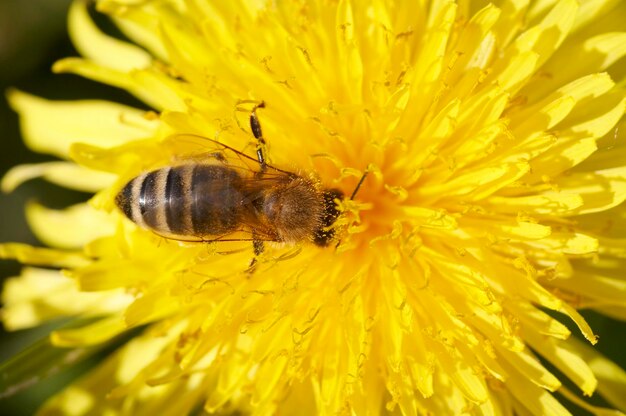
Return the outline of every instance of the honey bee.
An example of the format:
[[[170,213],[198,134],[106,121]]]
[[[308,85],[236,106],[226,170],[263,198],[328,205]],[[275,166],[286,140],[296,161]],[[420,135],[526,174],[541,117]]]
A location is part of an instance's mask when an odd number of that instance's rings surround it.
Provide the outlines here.
[[[263,252],[265,241],[291,244],[308,241],[320,247],[328,246],[335,238],[333,226],[340,214],[335,201],[346,198],[341,190],[334,188],[323,188],[315,181],[300,174],[280,169],[267,164],[263,150],[265,143],[256,110],[265,106],[262,102],[255,106],[250,115],[251,131],[258,142],[256,159],[221,143],[208,139],[224,151],[232,151],[239,157],[259,164],[259,170],[245,171],[230,164],[220,152],[211,155],[219,163],[191,162],[165,167],[142,174],[129,181],[116,196],[116,204],[127,217],[139,226],[171,239],[186,241],[230,241],[252,240],[255,256],[250,267],[255,265],[256,257]],[[228,239],[236,232],[246,232],[251,238]],[[364,174],[351,197],[353,198],[364,179]]]

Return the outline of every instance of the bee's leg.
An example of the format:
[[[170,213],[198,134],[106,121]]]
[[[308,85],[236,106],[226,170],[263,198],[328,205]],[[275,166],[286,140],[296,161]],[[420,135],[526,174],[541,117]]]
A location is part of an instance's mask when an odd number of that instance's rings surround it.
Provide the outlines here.
[[[253,239],[254,237],[253,244],[254,252],[254,256],[250,263],[250,264],[247,270],[248,273],[251,274],[256,270],[258,256],[264,251],[264,242],[260,240],[256,239],[256,235],[254,233],[253,235]]]
[[[255,111],[259,108],[264,108],[266,104],[262,101],[255,105],[251,112],[250,117],[250,125],[252,132],[258,143],[257,146],[257,157],[260,167],[260,174],[264,173],[267,167],[267,164],[265,159],[264,150],[266,143],[262,133],[260,122]]]
[[[265,102],[261,101],[256,103],[251,111],[249,121],[251,130],[257,142],[257,146],[256,153],[260,168],[258,172],[256,172],[255,177],[261,177],[265,172],[267,168],[267,164],[264,153],[264,150],[266,143],[262,133],[261,125],[255,110],[259,108],[265,108]],[[257,260],[259,255],[264,252],[264,242],[258,239],[256,235],[253,232],[253,239],[254,257],[251,261],[250,265],[247,272],[251,274],[255,271],[258,261]]]

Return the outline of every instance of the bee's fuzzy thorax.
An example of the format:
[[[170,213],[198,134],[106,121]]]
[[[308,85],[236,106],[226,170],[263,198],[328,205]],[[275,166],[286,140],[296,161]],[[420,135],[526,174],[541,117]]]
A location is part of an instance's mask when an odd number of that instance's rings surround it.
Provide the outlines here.
[[[279,240],[288,243],[294,243],[313,238],[314,233],[320,226],[322,220],[324,205],[323,196],[311,181],[300,177],[296,177],[284,185],[269,191],[264,202],[263,212],[271,226],[275,229]]]

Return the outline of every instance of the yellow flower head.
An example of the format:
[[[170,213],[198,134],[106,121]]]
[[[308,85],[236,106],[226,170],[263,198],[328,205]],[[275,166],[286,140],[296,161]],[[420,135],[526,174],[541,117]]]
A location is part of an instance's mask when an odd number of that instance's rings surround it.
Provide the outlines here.
[[[5,286],[4,324],[11,329],[29,327],[56,316],[93,317],[91,324],[51,333],[54,346],[79,347],[100,344],[134,328],[145,328],[95,370],[44,404],[44,410],[70,413],[184,414],[200,407],[209,412],[330,415],[570,414],[559,400],[565,398],[595,414],[609,411],[588,404],[560,383],[567,377],[587,397],[598,390],[610,405],[625,411],[626,372],[599,355],[588,343],[573,339],[564,322],[573,321],[592,345],[597,338],[577,310],[589,308],[620,319],[626,319],[626,210],[625,79],[626,3],[612,0],[478,1],[310,1],[98,0],[97,9],[109,15],[132,44],[103,34],[89,17],[86,0],[76,0],[69,14],[70,33],[83,58],[62,59],[53,68],[123,88],[145,102],[151,111],[103,101],[51,102],[13,90],[9,99],[22,118],[24,138],[32,148],[68,160],[14,168],[2,182],[6,190],[36,175],[75,189],[96,192],[88,203],[57,212],[32,204],[27,211],[34,230],[50,249],[5,243],[0,254],[32,265]],[[296,174],[318,191],[337,188],[344,194],[331,202],[341,215],[330,227],[337,237],[325,248],[303,238],[289,244],[269,241],[255,259],[252,241],[219,241],[228,235],[193,243],[161,236],[130,221],[115,204],[116,196],[130,180],[151,171],[184,164],[221,163],[254,181],[256,150],[264,151],[270,166]],[[257,144],[247,119],[260,101],[266,106],[255,110],[267,144]],[[237,238],[251,238],[251,228],[243,227]]]

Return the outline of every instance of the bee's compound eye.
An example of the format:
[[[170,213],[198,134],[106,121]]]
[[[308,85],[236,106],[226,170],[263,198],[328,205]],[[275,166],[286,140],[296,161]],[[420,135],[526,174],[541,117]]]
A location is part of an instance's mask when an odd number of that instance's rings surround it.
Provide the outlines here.
[[[324,203],[324,207],[321,220],[320,227],[315,231],[313,241],[317,245],[323,247],[328,246],[334,238],[335,234],[334,230],[330,228],[335,222],[339,216],[340,212],[337,208],[335,201],[337,199],[341,200],[344,199],[344,195],[339,189],[328,189],[323,192]]]
[[[343,192],[337,189],[328,189],[323,192],[324,202],[324,221],[327,222],[327,226],[333,224],[338,217],[340,213],[334,200],[343,200],[344,196]]]

